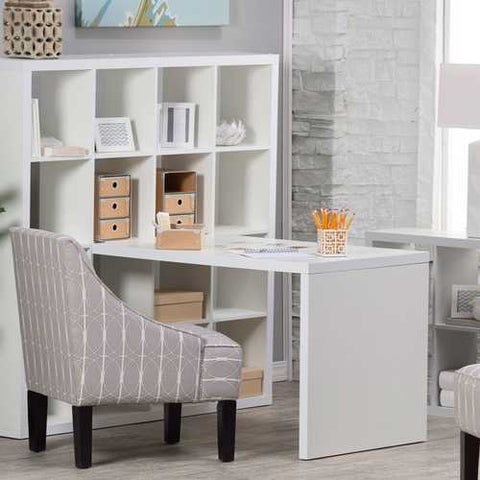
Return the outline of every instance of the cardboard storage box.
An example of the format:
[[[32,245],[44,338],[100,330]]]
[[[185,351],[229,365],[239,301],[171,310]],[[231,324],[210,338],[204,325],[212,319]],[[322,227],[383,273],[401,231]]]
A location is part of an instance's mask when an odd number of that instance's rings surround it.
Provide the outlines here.
[[[242,368],[242,381],[240,391],[240,398],[245,398],[259,396],[263,395],[263,380],[264,374],[263,369],[251,368]]]
[[[154,316],[156,321],[164,323],[171,323],[196,320],[195,321],[203,319],[203,306],[204,292],[180,291],[157,291],[155,294]]]
[[[203,248],[204,240],[204,229],[203,225],[173,225],[171,230],[158,231],[156,238],[156,248],[162,250],[200,250]]]

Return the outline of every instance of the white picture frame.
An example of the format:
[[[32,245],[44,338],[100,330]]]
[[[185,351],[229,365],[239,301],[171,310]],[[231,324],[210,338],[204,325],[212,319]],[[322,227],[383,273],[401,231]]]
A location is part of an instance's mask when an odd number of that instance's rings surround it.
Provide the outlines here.
[[[95,121],[95,144],[97,153],[122,152],[131,152],[135,151],[135,145],[132,128],[131,120],[127,117],[112,117],[108,118],[97,118]]]
[[[195,149],[195,143],[196,109],[196,104],[192,103],[179,103],[167,102],[158,105],[159,142],[159,149],[180,149]]]
[[[453,285],[452,288],[451,317],[451,318],[462,319],[468,319],[473,318],[473,307],[472,303],[475,298],[480,296],[480,285]]]

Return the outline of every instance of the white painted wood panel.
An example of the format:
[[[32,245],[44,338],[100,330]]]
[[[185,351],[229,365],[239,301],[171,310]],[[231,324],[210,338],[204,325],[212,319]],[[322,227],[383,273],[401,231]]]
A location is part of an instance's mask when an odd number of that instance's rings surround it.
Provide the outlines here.
[[[422,264],[316,275],[302,275],[301,283],[300,428],[300,459],[310,459],[426,440],[428,277],[428,264]]]
[[[373,241],[380,242],[391,242],[395,244],[401,243],[422,245],[423,246],[433,246],[459,248],[480,248],[480,239],[472,238],[468,237],[466,232],[454,232],[430,229],[410,228],[396,228],[392,229],[375,230],[366,233],[366,239],[369,243]]]
[[[23,358],[21,348],[20,328],[18,320],[14,270],[8,228],[19,225],[27,226],[30,207],[29,191],[30,179],[30,170],[26,166],[30,161],[30,142],[25,140],[24,129],[30,137],[31,106],[24,103],[24,98],[30,94],[31,86],[30,76],[11,71],[1,71],[0,76],[1,87],[0,97],[3,113],[0,117],[0,133],[2,140],[0,144],[0,205],[6,209],[6,213],[0,214],[0,302],[1,306],[0,325],[0,361],[3,366],[0,372],[0,383],[2,387],[0,398],[0,435],[14,437],[27,434],[26,416],[22,415],[26,407],[26,394],[24,386]]]

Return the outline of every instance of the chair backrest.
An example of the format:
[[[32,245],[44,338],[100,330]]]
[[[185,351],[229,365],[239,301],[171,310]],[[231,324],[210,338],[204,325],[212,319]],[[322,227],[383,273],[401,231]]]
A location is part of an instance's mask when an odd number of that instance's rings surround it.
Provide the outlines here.
[[[87,275],[87,270],[94,271],[84,251],[76,241],[66,236],[33,229],[15,228],[11,230],[20,321],[27,385],[29,389],[73,404],[76,396],[76,390],[79,379],[74,360],[79,347],[72,337],[76,335],[74,322],[80,322],[82,317],[82,306],[81,297],[86,288],[82,283]]]

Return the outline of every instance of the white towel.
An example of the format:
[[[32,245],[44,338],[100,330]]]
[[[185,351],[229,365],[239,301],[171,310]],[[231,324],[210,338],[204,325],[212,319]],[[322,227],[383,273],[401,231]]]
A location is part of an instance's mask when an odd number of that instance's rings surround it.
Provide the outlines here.
[[[439,377],[439,387],[443,390],[454,391],[455,383],[455,371],[453,370],[446,370],[448,371],[444,371],[440,372]]]
[[[440,404],[442,407],[446,407],[453,408],[454,406],[454,393],[453,391],[445,390],[441,390],[440,393]]]

